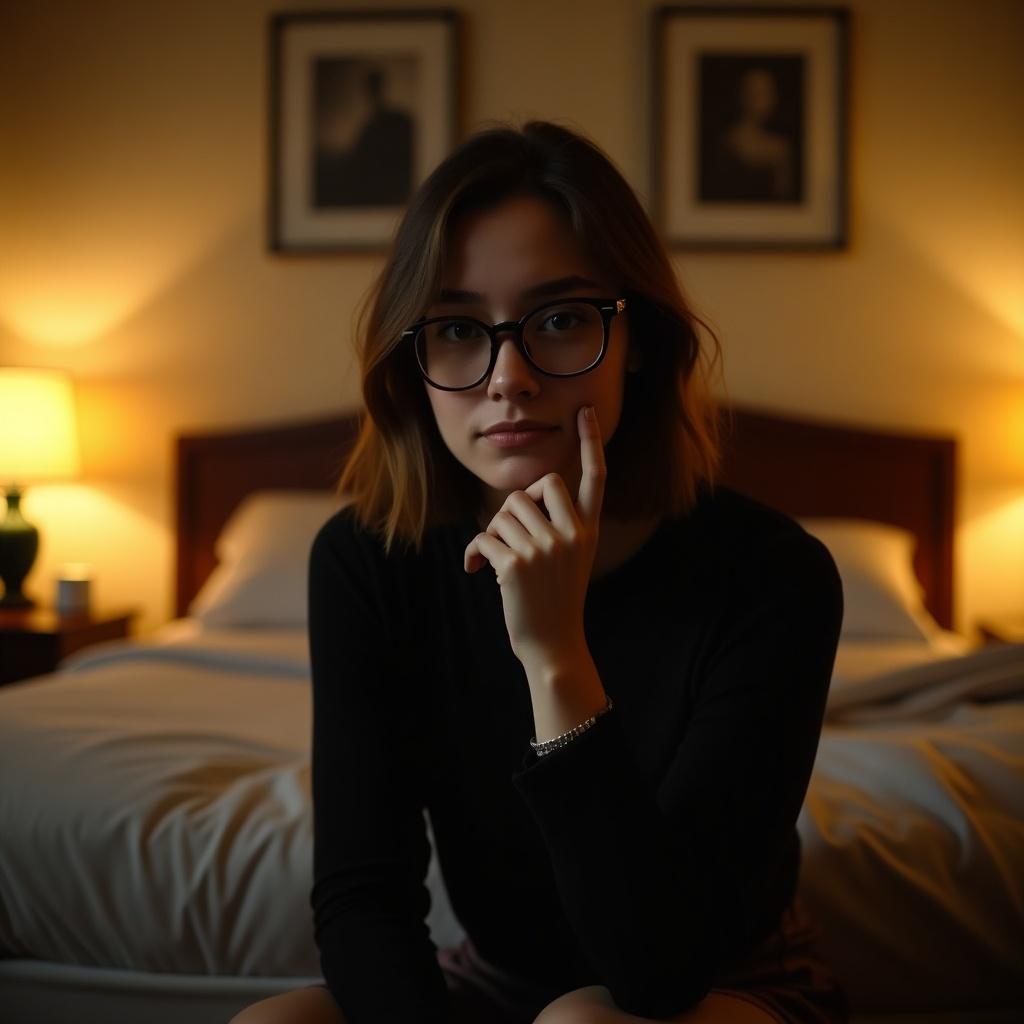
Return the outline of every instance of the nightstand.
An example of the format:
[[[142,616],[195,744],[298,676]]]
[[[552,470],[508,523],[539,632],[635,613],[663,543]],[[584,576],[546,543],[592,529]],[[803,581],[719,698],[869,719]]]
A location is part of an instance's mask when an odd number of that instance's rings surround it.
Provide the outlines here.
[[[60,660],[78,649],[102,641],[124,638],[129,634],[131,621],[138,613],[133,610],[121,610],[91,614],[60,615],[51,609],[37,607],[26,609],[0,609],[0,685],[55,671]]]
[[[977,624],[983,643],[1024,643],[1024,616],[996,616],[980,620]]]

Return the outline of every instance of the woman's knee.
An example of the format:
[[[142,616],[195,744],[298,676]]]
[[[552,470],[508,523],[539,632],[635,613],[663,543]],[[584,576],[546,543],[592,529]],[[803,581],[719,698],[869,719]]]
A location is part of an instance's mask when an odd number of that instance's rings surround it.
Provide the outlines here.
[[[230,1020],[228,1024],[346,1024],[345,1017],[326,987],[317,986],[298,989],[266,998],[243,1008]]]
[[[562,994],[546,1006],[535,1019],[533,1024],[568,1024],[585,1020],[588,1016],[593,1017],[595,1009],[616,1008],[610,992],[605,986],[594,985],[573,990]]]
[[[697,1005],[668,1018],[645,1018],[630,1014],[618,1008],[606,986],[586,986],[563,994],[547,1005],[535,1019],[533,1024],[621,1024],[645,1021],[649,1024],[775,1024],[776,1018],[761,1006],[740,995],[713,989]]]

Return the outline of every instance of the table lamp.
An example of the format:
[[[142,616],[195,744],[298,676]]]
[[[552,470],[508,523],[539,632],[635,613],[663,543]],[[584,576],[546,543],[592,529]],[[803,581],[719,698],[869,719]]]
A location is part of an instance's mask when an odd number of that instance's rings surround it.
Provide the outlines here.
[[[20,503],[24,484],[67,479],[79,473],[79,458],[73,390],[69,374],[56,370],[0,366],[0,486],[6,486],[7,514],[0,524],[0,577],[5,585],[0,607],[32,607],[36,602],[21,591],[22,582],[32,568],[39,546],[39,531],[22,517]]]

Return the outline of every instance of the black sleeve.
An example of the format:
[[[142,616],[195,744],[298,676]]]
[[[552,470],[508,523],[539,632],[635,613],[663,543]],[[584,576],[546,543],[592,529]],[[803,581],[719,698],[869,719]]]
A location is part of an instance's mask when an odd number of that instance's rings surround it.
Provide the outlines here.
[[[513,780],[538,822],[548,850],[564,909],[585,954],[621,1009],[645,1017],[666,1017],[693,1006],[707,994],[717,971],[730,954],[747,947],[778,893],[787,857],[792,857],[794,831],[816,754],[843,611],[842,584],[829,551],[813,537],[793,531],[734,574],[721,609],[709,624],[708,653],[693,684],[696,698],[668,770],[655,788],[642,776],[615,707],[576,740],[539,759],[529,748]]]
[[[430,895],[425,883],[431,851],[426,832],[418,766],[422,752],[421,714],[415,700],[424,687],[403,662],[394,638],[399,629],[382,581],[383,550],[376,554],[368,534],[362,536],[344,510],[322,527],[311,547],[308,582],[309,637],[313,692],[312,785],[314,820],[313,885],[310,896],[322,972],[329,989],[350,1024],[443,1024],[448,1014],[447,990],[425,919],[430,907]]]

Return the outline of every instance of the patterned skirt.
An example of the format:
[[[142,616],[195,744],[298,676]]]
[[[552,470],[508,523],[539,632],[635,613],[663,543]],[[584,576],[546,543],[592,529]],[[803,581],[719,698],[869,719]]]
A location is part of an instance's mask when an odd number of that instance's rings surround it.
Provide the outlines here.
[[[759,944],[742,963],[718,974],[711,990],[745,999],[761,1008],[782,1024],[847,1024],[848,1010],[846,994],[817,949],[817,931],[798,896],[783,914],[778,928]],[[544,1007],[562,993],[541,987],[503,971],[484,961],[467,936],[457,947],[438,950],[437,957],[443,970],[452,1005],[452,1024],[531,1024]]]

